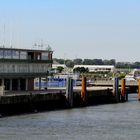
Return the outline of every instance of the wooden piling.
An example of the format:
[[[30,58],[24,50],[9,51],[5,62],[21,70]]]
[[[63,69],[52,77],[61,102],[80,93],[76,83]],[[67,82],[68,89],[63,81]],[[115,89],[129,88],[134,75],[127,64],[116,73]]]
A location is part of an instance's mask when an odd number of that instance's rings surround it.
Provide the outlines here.
[[[69,107],[73,107],[73,79],[70,77],[67,78],[66,92],[66,97]]]
[[[122,78],[121,83],[121,101],[125,102],[124,101],[126,100],[126,96],[125,83],[126,83],[124,78],[123,80]]]
[[[81,97],[81,101],[83,105],[84,103],[84,106],[87,102],[87,96],[86,83],[86,77],[84,76],[82,76],[82,84]]]
[[[119,81],[118,77],[115,77],[113,81],[113,94],[117,103],[118,101],[119,103],[120,99],[119,86]]]
[[[140,102],[140,77],[138,80],[138,99]]]

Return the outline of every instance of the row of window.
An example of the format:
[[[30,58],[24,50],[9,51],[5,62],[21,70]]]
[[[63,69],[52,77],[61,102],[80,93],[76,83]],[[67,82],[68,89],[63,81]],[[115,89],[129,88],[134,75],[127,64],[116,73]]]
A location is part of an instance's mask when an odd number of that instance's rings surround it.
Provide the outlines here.
[[[26,64],[22,65],[23,64],[2,64],[4,65],[0,65],[0,73],[26,73],[41,72],[46,73],[48,68],[48,64],[29,64],[31,65]]]
[[[43,52],[39,53],[35,52],[30,52],[18,50],[0,50],[0,59],[4,59],[2,58],[7,59],[18,59],[27,60],[25,59],[34,60],[48,60],[49,54],[48,52]]]
[[[111,71],[111,68],[97,68],[99,69],[95,69],[95,71]]]

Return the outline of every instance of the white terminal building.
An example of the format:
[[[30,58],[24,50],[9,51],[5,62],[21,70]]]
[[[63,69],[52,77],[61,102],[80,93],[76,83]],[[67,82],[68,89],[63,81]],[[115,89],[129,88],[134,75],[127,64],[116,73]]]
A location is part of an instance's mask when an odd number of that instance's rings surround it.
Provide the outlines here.
[[[113,65],[76,65],[72,68],[74,69],[79,67],[82,68],[80,67],[88,68],[89,72],[114,72],[115,68],[115,66]]]
[[[46,77],[47,78],[49,68],[50,69],[51,69],[53,61],[52,58],[53,51],[50,49],[43,49],[39,50],[31,49],[26,49],[8,48],[4,48],[0,47],[0,86],[4,86],[5,88],[5,90],[11,90],[9,91],[16,90],[34,90],[34,80],[35,78],[39,78],[39,83],[41,83],[41,79],[42,77]],[[41,84],[39,84],[39,89],[41,89]]]

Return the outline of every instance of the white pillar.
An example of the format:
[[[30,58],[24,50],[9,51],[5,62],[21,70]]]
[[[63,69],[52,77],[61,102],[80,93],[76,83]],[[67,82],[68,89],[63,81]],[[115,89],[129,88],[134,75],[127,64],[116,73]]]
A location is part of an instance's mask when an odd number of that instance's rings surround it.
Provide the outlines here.
[[[0,96],[6,95],[5,94],[5,88],[4,83],[4,79],[1,79],[1,84],[2,88],[1,86]]]
[[[18,79],[18,90],[20,90],[20,79]]]
[[[12,82],[13,82],[11,78],[10,80],[10,91],[12,91]]]
[[[45,87],[47,91],[48,78],[47,76],[46,79],[46,87]]]
[[[41,90],[41,77],[39,77],[39,90]]]
[[[4,79],[2,79],[2,81],[1,85],[4,86]]]
[[[4,79],[2,79],[1,87],[2,86],[3,86],[3,90],[5,90]]]
[[[28,88],[28,78],[26,78],[25,81],[25,89],[27,92]]]

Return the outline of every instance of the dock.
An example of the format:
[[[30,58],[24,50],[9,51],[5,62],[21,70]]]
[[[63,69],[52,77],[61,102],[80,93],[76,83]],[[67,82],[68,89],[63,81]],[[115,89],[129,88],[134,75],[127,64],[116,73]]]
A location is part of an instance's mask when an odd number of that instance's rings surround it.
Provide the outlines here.
[[[32,113],[49,110],[64,109],[79,107],[83,107],[91,105],[103,104],[108,103],[117,103],[124,102],[128,101],[128,93],[126,84],[125,79],[122,79],[121,83],[121,87],[120,87],[118,78],[115,78],[112,84],[114,85],[110,86],[87,86],[86,77],[83,76],[82,81],[82,85],[80,86],[73,86],[73,79],[70,77],[68,77],[67,82],[67,86],[65,87],[52,87],[42,90],[22,91],[5,91],[0,97],[0,115],[3,116],[16,114],[27,113]],[[138,94],[140,98],[140,91],[139,89],[139,93]],[[140,81],[138,86],[140,89]]]
[[[70,108],[79,107],[83,106],[92,105],[100,103],[107,103],[112,102],[114,97],[112,92],[112,88],[106,87],[88,87],[87,90],[86,101],[87,99],[86,104],[83,104],[83,102],[81,96],[81,91],[82,87],[75,87],[73,90],[73,104],[74,105],[70,106],[68,100],[66,96],[66,88],[51,88],[45,91],[46,90],[34,91],[23,91],[17,92],[19,91],[13,92],[7,92],[5,95],[1,96],[0,97],[0,112],[1,116],[11,115],[16,114],[27,113],[31,113],[49,110],[63,109]]]

